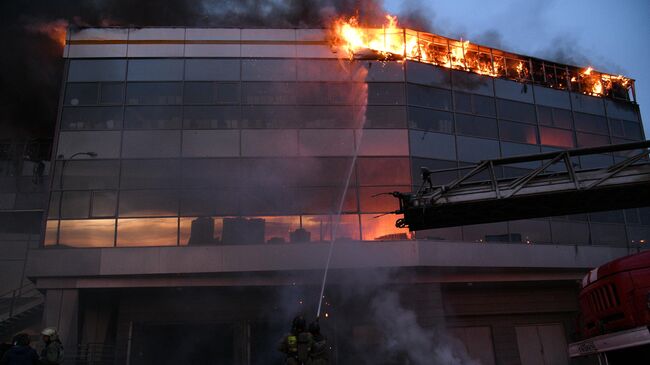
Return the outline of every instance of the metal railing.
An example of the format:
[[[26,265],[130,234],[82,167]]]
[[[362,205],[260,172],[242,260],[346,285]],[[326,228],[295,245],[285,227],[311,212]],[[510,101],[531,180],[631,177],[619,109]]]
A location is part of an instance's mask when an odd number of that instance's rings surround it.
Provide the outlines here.
[[[0,322],[6,320],[43,302],[43,294],[35,287],[33,283],[29,282],[29,283],[1,294],[0,295]]]

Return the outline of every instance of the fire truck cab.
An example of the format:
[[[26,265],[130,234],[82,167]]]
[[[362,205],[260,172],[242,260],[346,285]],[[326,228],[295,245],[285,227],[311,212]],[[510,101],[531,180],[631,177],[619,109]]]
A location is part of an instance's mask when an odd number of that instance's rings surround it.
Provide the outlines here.
[[[646,364],[650,362],[650,251],[646,251],[612,261],[590,271],[582,280],[579,298],[579,336],[582,340],[569,344],[569,354],[571,358],[591,357],[596,358],[599,364]]]

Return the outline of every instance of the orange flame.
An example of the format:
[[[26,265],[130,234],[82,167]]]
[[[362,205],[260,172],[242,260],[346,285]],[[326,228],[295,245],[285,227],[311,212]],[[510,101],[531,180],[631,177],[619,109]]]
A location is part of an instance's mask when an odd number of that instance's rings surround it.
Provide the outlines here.
[[[43,34],[55,41],[62,47],[64,47],[66,43],[66,36],[68,23],[65,19],[59,19],[54,21],[37,23],[27,25],[26,29],[30,32],[39,34]]]
[[[349,18],[342,17],[334,21],[330,36],[332,46],[339,49],[351,59],[369,57],[380,59],[413,60],[453,69],[458,69],[495,77],[505,77],[516,80],[531,80],[530,63],[526,60],[513,59],[502,52],[472,44],[468,40],[454,41],[431,34],[418,32],[403,28],[398,28],[397,16],[387,15],[381,28],[367,28],[360,26],[358,18],[354,16]],[[609,94],[615,84],[627,89],[631,80],[621,76],[613,76],[595,72],[591,66],[575,77],[570,78],[572,83],[580,83],[580,90],[586,94],[597,96]],[[565,87],[559,79],[557,86]]]

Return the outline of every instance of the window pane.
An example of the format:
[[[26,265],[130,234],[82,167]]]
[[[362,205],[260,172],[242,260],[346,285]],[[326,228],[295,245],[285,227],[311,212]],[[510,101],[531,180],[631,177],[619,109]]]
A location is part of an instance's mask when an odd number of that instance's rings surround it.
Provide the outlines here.
[[[519,156],[524,155],[537,154],[541,152],[539,146],[525,144],[502,142],[501,145],[502,156],[504,157]]]
[[[591,222],[590,226],[592,245],[602,245],[622,247],[627,247],[627,243],[626,230],[624,225],[603,224]]]
[[[589,216],[590,221],[594,222],[607,223],[617,223],[621,224],[625,223],[624,212],[619,210],[614,211],[609,211],[590,213]]]
[[[200,82],[189,82],[184,84],[184,102],[187,104],[235,104],[239,103],[239,96],[240,92],[238,83],[222,83]]]
[[[240,59],[185,59],[185,80],[192,81],[231,81],[235,81],[239,79],[240,75]]]
[[[303,156],[352,156],[355,151],[355,144],[354,131],[350,129],[326,129],[322,130],[303,130],[299,131],[299,153]]]
[[[295,127],[306,128],[361,128],[363,121],[362,109],[348,106],[300,106],[294,108],[296,115]],[[369,125],[366,122],[366,127]]]
[[[182,80],[183,74],[183,60],[179,59],[130,59],[128,67],[128,75],[127,79],[130,81],[177,81]]]
[[[404,81],[404,64],[399,62],[368,61],[359,62],[367,71],[366,80],[367,82],[388,81],[397,82]]]
[[[596,114],[600,115],[604,115],[604,106],[602,98],[589,96],[576,93],[571,93],[572,101],[572,106],[574,111],[578,111],[588,113]]]
[[[533,124],[536,123],[536,116],[535,109],[534,105],[515,102],[499,99],[497,99],[497,103],[499,115],[499,119],[507,119],[515,121],[519,121]]]
[[[306,187],[297,189],[298,210],[300,213],[311,214],[337,214],[344,189],[341,187]],[[345,195],[341,212],[348,213],[358,212],[357,201],[357,194],[355,188],[350,188]]]
[[[396,191],[407,192],[411,190],[410,186],[388,186],[386,187],[364,187],[359,189],[359,193],[360,211],[367,213],[380,213],[393,212],[399,209],[399,201],[391,195],[382,193],[388,193]]]
[[[576,245],[580,245],[589,244],[590,241],[589,236],[589,228],[587,223],[571,222],[551,221],[553,243],[557,244]]]
[[[638,106],[632,103],[620,101],[612,100],[605,100],[607,111],[608,116],[615,118],[618,118],[630,121],[639,121],[638,112]]]
[[[240,150],[240,144],[239,131],[233,130],[206,130],[202,131],[184,131],[182,138],[182,157],[232,157],[239,156]]]
[[[642,129],[640,124],[636,122],[622,121],[622,124],[625,136],[623,137],[639,140],[643,139],[642,133],[641,131]]]
[[[340,157],[330,157],[326,158],[306,158],[298,159],[297,167],[296,185],[301,186],[339,186],[345,184],[350,168],[352,162],[352,158]],[[351,177],[350,185],[356,185],[355,173]],[[288,173],[284,172],[281,174],[285,175]]]
[[[406,73],[407,81],[410,82],[430,86],[434,86],[446,88],[450,88],[451,82],[450,70],[418,62],[406,62]]]
[[[122,81],[125,79],[126,67],[126,60],[70,60],[70,64],[68,74],[68,82],[89,81]]]
[[[117,193],[110,191],[102,191],[100,192],[93,192],[92,200],[91,217],[114,217],[115,215],[117,203]]]
[[[472,102],[472,95],[467,93],[454,92],[454,106],[456,111],[458,112],[473,113]]]
[[[266,83],[257,82],[255,83],[243,83],[242,103],[247,104],[253,104],[266,105],[270,104],[289,105],[296,104],[297,100],[296,94],[295,83],[284,82]],[[324,99],[322,94],[320,98]]]
[[[149,218],[147,219],[140,218],[136,219],[119,219],[117,233],[117,246],[173,246],[177,245],[178,227],[178,218]]]
[[[182,167],[182,182],[184,187],[195,188],[205,188],[224,187],[229,186],[233,187],[242,185],[244,179],[240,177],[240,171],[242,168],[242,162],[238,159],[184,159]],[[265,172],[257,171],[251,171],[251,175],[245,176],[253,176],[257,175],[266,176]]]
[[[69,132],[61,132],[59,136],[59,142],[57,154],[57,158],[63,154],[63,158],[68,158],[80,152],[93,152],[97,154],[95,158],[115,158],[119,156],[120,144],[120,131],[102,131],[98,132],[76,131]],[[93,157],[85,155],[77,155],[75,159],[88,159]]]
[[[178,215],[178,193],[174,190],[139,190],[137,191],[121,191],[119,199],[119,214],[121,217],[168,216]]]
[[[365,128],[406,128],[405,117],[405,107],[379,106],[368,106],[366,109],[366,119]]]
[[[310,59],[308,60],[297,60],[297,66],[298,70],[297,75],[298,80],[303,81],[343,81],[350,80],[351,76],[358,67],[358,63],[343,63],[333,60],[324,60]],[[366,80],[357,80],[361,82]]]
[[[125,117],[125,129],[179,129],[181,126],[181,118],[182,112],[181,107],[169,106],[130,106],[126,108]]]
[[[551,231],[550,222],[546,220],[520,220],[509,222],[509,228],[511,239],[511,241],[529,244],[547,243],[551,243]]]
[[[368,83],[368,105],[403,105],[405,102],[404,87],[403,83]]]
[[[182,92],[181,83],[164,83],[152,82],[150,83],[127,83],[127,104],[161,105],[168,104],[182,104]]]
[[[122,107],[81,107],[77,108],[64,108],[62,112],[61,121],[61,130],[67,130],[90,129],[120,129],[122,126]]]
[[[553,120],[554,126],[561,128],[571,129],[573,124],[573,119],[570,111],[569,110],[553,108]]]
[[[499,157],[499,145],[498,141],[484,139],[465,137],[457,136],[458,150],[458,158],[460,161],[471,162],[477,162],[483,160],[491,159]]]
[[[119,161],[114,160],[92,161],[74,161],[66,161],[63,181],[63,185],[66,190],[79,189],[117,189],[119,169]],[[55,189],[60,189],[61,179],[60,173],[63,165],[63,161],[57,161],[53,181]]]
[[[92,105],[97,104],[98,100],[98,83],[81,83],[79,84],[67,84],[66,87],[64,103],[66,105],[76,106],[83,105]]]
[[[508,231],[507,222],[499,222],[497,223],[491,223],[474,225],[464,226],[462,227],[463,233],[463,240],[467,242],[509,242],[510,238]]]
[[[366,103],[367,91],[364,84],[352,83],[312,83],[301,82],[299,83],[287,84],[295,89],[295,95],[297,103],[303,105],[363,105]],[[289,95],[294,92],[288,91]]]
[[[362,240],[372,241],[373,240],[386,240],[390,241],[407,240],[411,238],[407,228],[397,228],[395,225],[395,218],[391,215],[382,216],[378,218],[373,214],[362,214],[361,216]]]
[[[360,156],[409,156],[409,147],[407,130],[391,130],[369,129],[356,134],[357,144],[357,151]]]
[[[124,134],[124,140],[122,150],[122,157],[131,158],[146,158],[169,157],[180,157],[180,131],[126,131]]]
[[[169,188],[178,187],[180,180],[180,161],[167,159],[157,160],[122,160],[120,182],[122,189],[153,188]]]
[[[246,106],[242,108],[242,128],[294,128],[299,126],[297,111],[296,107],[282,106]]]
[[[494,82],[495,82],[496,96],[502,98],[520,101],[529,103],[533,103],[533,93],[531,85],[524,83],[506,80],[499,79],[495,79]]]
[[[241,156],[261,156],[265,157],[274,156],[294,156],[298,155],[298,134],[296,130],[242,130],[241,135]]]
[[[540,136],[541,144],[551,146],[570,148],[574,146],[573,136],[573,132],[557,129],[552,128],[540,127]]]
[[[537,144],[537,131],[535,126],[528,125],[503,121],[499,121],[499,132],[501,140],[507,140],[532,144]]]
[[[219,215],[234,215],[239,213],[239,200],[240,190],[226,188],[222,188],[218,190],[197,190],[195,189],[183,191],[181,195],[181,215],[190,216],[196,215],[200,216]]]
[[[453,135],[414,131],[409,131],[409,136],[411,152],[413,156],[423,157],[446,160],[456,160],[456,148],[455,139]]]
[[[291,81],[296,79],[296,61],[287,59],[282,60],[262,59],[244,59],[242,62],[242,80],[249,81]]]
[[[61,204],[61,214],[63,218],[87,218],[89,214],[90,202],[90,192],[71,192],[67,191],[63,193]]]
[[[452,114],[448,112],[438,111],[429,109],[413,107],[409,107],[408,110],[409,124],[409,128],[446,133],[454,133],[454,123]]]
[[[59,244],[63,246],[74,247],[114,247],[115,219],[87,219],[85,220],[64,220],[60,222],[60,240]]]
[[[194,106],[192,107],[185,107],[183,113],[183,128],[188,129],[219,129],[238,128],[239,122],[241,115],[240,107],[203,106]]]
[[[413,185],[418,186],[422,183],[422,179],[421,168],[424,167],[431,171],[455,168],[459,167],[456,161],[424,159],[414,158],[412,161],[412,169],[411,167]],[[430,174],[433,185],[443,185],[448,184],[458,178],[458,170],[448,171]]]
[[[567,91],[557,90],[545,87],[535,85],[533,87],[535,94],[535,100],[536,104],[550,106],[567,109],[571,108],[569,94]]]
[[[605,145],[610,144],[609,137],[605,136],[592,134],[582,133],[576,133],[578,147],[592,147]]]
[[[124,100],[124,83],[100,83],[100,104],[122,104]]]
[[[574,113],[575,121],[575,126],[576,130],[595,133],[605,134],[609,134],[607,122],[606,118],[599,116],[592,115],[588,114],[578,113]]]
[[[487,116],[496,116],[496,108],[494,98],[477,95],[473,95],[473,111],[475,114]]]
[[[493,85],[493,81],[491,77],[479,75],[461,71],[451,71],[452,76],[452,80],[455,90],[460,90],[483,95],[490,96],[494,96]]]
[[[484,137],[493,138],[497,139],[497,125],[496,120],[489,118],[484,118],[461,114],[456,114],[456,123],[457,133],[466,135]]]
[[[419,106],[430,107],[450,111],[452,103],[451,100],[451,91],[410,84],[408,84],[407,88],[409,104]]]
[[[357,171],[360,186],[399,185],[411,185],[409,167],[409,160],[406,158],[358,158]]]

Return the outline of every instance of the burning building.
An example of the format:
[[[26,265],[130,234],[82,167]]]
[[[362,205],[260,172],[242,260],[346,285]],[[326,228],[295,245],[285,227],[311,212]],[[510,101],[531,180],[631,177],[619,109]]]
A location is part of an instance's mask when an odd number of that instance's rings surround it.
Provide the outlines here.
[[[330,241],[335,243],[323,321],[334,347],[334,363],[361,363],[369,348],[391,349],[379,322],[387,321],[392,296],[373,299],[378,289],[388,287],[399,295],[398,303],[417,315],[417,324],[424,328],[444,328],[468,357],[489,364],[531,363],[540,359],[556,364],[568,363],[566,345],[573,331],[578,279],[592,267],[643,248],[650,235],[649,208],[438,229],[414,233],[394,227],[394,216],[381,214],[397,209],[397,201],[384,192],[407,191],[418,184],[421,165],[434,170],[463,166],[489,158],[645,139],[631,79],[523,56],[401,28],[391,18],[387,28],[360,30],[352,20],[342,20],[331,29],[99,28],[75,30],[66,35],[64,80],[56,133],[49,204],[42,247],[28,253],[27,274],[45,294],[44,323],[60,328],[67,352],[82,360],[92,358],[111,363],[207,363],[206,358],[234,364],[263,364],[275,357],[275,343],[287,328],[287,319],[297,312],[313,313]],[[609,163],[621,156],[606,155],[574,161],[581,169]],[[515,176],[536,166],[501,169],[500,174]],[[433,175],[438,184],[452,181],[457,172]],[[410,351],[397,348],[394,363]]]

